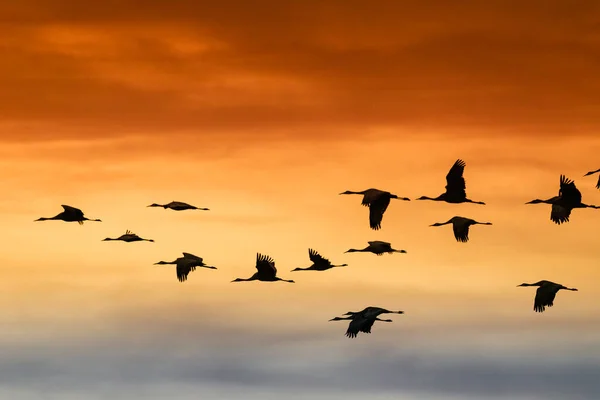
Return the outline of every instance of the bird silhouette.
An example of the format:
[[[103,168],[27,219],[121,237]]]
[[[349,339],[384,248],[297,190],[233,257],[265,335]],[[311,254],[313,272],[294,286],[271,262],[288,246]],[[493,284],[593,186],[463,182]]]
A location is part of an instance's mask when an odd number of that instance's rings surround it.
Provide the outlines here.
[[[88,221],[103,222],[99,219],[90,219],[84,216],[83,212],[79,209],[71,206],[65,205],[61,205],[64,211],[60,213],[53,217],[41,217],[33,222],[41,221],[56,220],[61,220],[67,222],[77,222],[82,226],[84,221]]]
[[[327,259],[323,257],[316,251],[312,249],[308,249],[309,257],[313,263],[310,267],[304,268],[296,268],[292,270],[292,272],[297,271],[324,271],[336,267],[344,267],[348,264],[334,265]]]
[[[385,252],[390,254],[395,252],[400,253],[408,253],[404,250],[397,250],[392,248],[390,243],[381,241],[369,241],[368,243],[369,245],[363,249],[355,249],[351,248],[344,253],[357,252],[370,252],[375,254],[379,256],[383,255]]]
[[[369,221],[371,229],[376,230],[381,229],[381,222],[384,214],[389,204],[391,199],[395,199],[407,201],[411,199],[404,197],[399,197],[396,195],[389,192],[371,188],[360,192],[350,191],[341,192],[340,195],[353,194],[363,194],[362,205],[369,207]]]
[[[467,218],[459,216],[455,216],[446,222],[442,223],[435,223],[429,226],[434,227],[442,226],[448,224],[452,224],[453,228],[454,236],[458,242],[468,242],[469,238],[469,226],[478,224],[483,225],[492,225],[492,222],[478,222],[472,219]]]
[[[537,312],[544,312],[547,307],[552,307],[557,292],[561,290],[578,291],[578,289],[574,288],[569,288],[559,284],[550,281],[544,280],[534,283],[522,283],[516,287],[525,287],[538,286],[538,287],[534,301],[534,305],[533,309]]]
[[[597,170],[588,172],[583,176],[587,176],[595,174],[600,172],[600,169]],[[598,189],[600,189],[600,174],[599,177],[596,187]]]
[[[360,315],[366,318],[373,318],[378,316],[382,314],[404,314],[404,311],[392,311],[379,307],[370,306],[358,312],[350,311],[342,315]]]
[[[569,179],[564,175],[560,175],[560,187],[558,196],[556,196],[546,200],[536,199],[530,201],[524,204],[551,204],[552,206],[550,218],[553,222],[559,225],[563,223],[569,222],[569,218],[572,210],[576,208],[587,208],[598,209],[600,207],[595,205],[588,205],[581,202],[582,196],[580,192],[576,187],[574,181]]]
[[[376,317],[367,318],[359,314],[356,314],[351,316],[345,317],[336,317],[328,321],[333,321],[350,320],[349,325],[345,334],[348,338],[356,338],[359,332],[370,334],[371,333],[371,329],[375,321],[388,322],[394,322],[390,319],[380,319]]]
[[[132,232],[128,230],[127,229],[126,233],[117,238],[106,238],[102,240],[105,241],[121,241],[128,242],[145,241],[154,242],[154,240],[152,239],[144,239],[140,237]]]
[[[458,159],[451,168],[446,177],[447,184],[445,187],[446,191],[434,199],[426,196],[421,196],[415,200],[423,200],[442,201],[453,204],[464,203],[469,203],[485,205],[485,203],[481,201],[474,201],[467,198],[466,191],[466,183],[463,175],[466,164],[463,160]]]
[[[191,210],[210,210],[207,208],[201,208],[191,205],[187,203],[177,201],[173,201],[171,202],[163,205],[155,203],[152,204],[146,207],[161,207],[165,209],[171,209],[176,211]]]
[[[196,267],[200,267],[210,269],[218,269],[215,267],[204,264],[203,259],[190,253],[183,252],[183,257],[180,257],[173,261],[169,262],[163,261],[159,261],[153,265],[163,265],[176,264],[176,271],[177,279],[181,282],[186,281],[189,273],[196,270]]]
[[[277,272],[274,261],[271,257],[257,253],[256,266],[257,272],[253,274],[250,278],[237,278],[232,281],[233,282],[255,281],[254,280],[269,282],[282,281],[290,283],[294,283],[294,280],[288,280],[282,279],[276,276]]]

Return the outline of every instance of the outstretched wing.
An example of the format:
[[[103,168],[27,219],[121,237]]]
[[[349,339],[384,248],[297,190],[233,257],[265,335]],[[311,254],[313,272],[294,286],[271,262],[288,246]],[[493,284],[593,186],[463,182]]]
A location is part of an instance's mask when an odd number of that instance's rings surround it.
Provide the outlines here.
[[[453,222],[453,229],[454,235],[457,241],[460,242],[464,242],[462,243],[468,242],[469,238],[468,236],[469,232],[469,225],[467,220],[461,220],[457,222]]]
[[[359,331],[362,332],[369,334],[371,333],[371,329],[375,321],[375,318],[368,318],[370,319],[365,319],[363,323],[360,326]]]
[[[203,262],[203,260],[202,258],[197,256],[190,253],[183,252],[182,255],[183,253],[184,258],[191,259],[192,259],[201,263]]]
[[[553,204],[552,207],[550,218],[552,221],[559,225],[563,223],[569,222],[569,220],[570,214],[572,209],[557,204]]]
[[[600,175],[596,186],[597,189],[600,189]]]
[[[574,181],[569,179],[566,176],[562,175],[560,177],[560,186],[559,195],[563,200],[565,204],[570,205],[576,205],[581,203],[582,197],[581,193],[576,187]]]
[[[345,335],[349,338],[355,338],[361,330],[362,327],[364,323],[365,319],[359,316],[355,316],[355,318],[351,320]]]
[[[323,257],[316,251],[312,249],[309,249],[309,257],[311,261],[315,264],[331,264],[329,260]]]
[[[546,307],[552,307],[556,295],[556,291],[553,284],[544,284],[536,290],[536,295],[534,301],[534,311],[539,312],[544,312]]]
[[[274,260],[270,256],[264,255],[257,253],[256,266],[256,270],[257,268],[259,274],[266,276],[271,276],[275,278],[277,271]]]
[[[463,160],[459,159],[453,164],[446,177],[447,184],[445,188],[447,193],[459,194],[462,196],[466,197],[466,183],[463,175],[466,164]]]
[[[384,214],[387,208],[390,203],[390,196],[380,196],[369,205],[369,220],[371,229],[376,230],[381,229],[381,222]]]
[[[361,204],[361,205],[365,206],[369,206],[379,198],[379,197],[386,192],[384,192],[380,190],[371,188],[364,191],[363,198]]]
[[[64,212],[82,217],[83,217],[83,212],[79,209],[71,206],[65,205],[61,205],[61,206],[64,210]]]

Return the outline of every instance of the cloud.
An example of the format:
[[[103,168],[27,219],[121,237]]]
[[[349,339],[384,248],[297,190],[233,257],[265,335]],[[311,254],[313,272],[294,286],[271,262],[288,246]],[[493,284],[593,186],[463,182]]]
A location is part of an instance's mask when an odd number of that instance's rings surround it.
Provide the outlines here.
[[[307,135],[314,139],[349,135],[339,127],[398,126],[417,128],[505,128],[515,132],[580,133],[599,125],[597,76],[600,65],[595,2],[583,1],[568,9],[559,1],[523,4],[500,1],[482,3],[406,2],[326,2],[307,1],[205,2],[106,2],[90,4],[64,0],[60,1],[27,1],[0,6],[0,14],[4,15],[2,47],[6,56],[0,70],[2,119],[18,123],[19,129],[2,131],[3,139],[23,137],[22,127],[41,122],[61,129],[34,129],[36,137],[116,136],[125,132],[161,135],[167,130],[205,137],[224,132],[252,132],[252,140],[273,139],[273,130],[288,138]],[[337,127],[326,135],[310,133],[314,126]],[[362,128],[352,134],[361,136]]]

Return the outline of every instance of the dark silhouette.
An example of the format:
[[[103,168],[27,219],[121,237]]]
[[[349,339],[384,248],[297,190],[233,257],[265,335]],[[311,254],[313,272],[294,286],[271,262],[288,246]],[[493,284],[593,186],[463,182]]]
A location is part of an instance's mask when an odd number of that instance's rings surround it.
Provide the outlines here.
[[[592,174],[599,173],[600,171],[600,169],[597,170],[588,172],[584,176],[594,175]],[[599,177],[596,187],[598,189],[600,189],[600,174]]]
[[[421,196],[415,200],[423,200],[442,201],[455,204],[460,203],[469,203],[485,205],[485,203],[480,201],[474,201],[467,198],[466,191],[466,183],[463,175],[466,164],[463,160],[458,159],[451,168],[446,177],[447,184],[445,187],[446,191],[434,199],[426,196]]]
[[[146,207],[162,207],[165,209],[171,209],[176,211],[189,210],[210,210],[207,208],[199,208],[195,206],[182,202],[177,201],[173,201],[171,202],[163,205],[155,203],[152,204]]]
[[[152,239],[144,239],[140,237],[132,232],[126,229],[126,233],[117,238],[106,238],[102,240],[105,241],[121,241],[128,242],[145,241],[154,242],[154,240]]]
[[[351,321],[345,334],[348,338],[354,338],[361,332],[369,334],[371,333],[371,329],[375,321],[390,322],[394,322],[390,319],[380,319],[376,317],[367,318],[359,314],[356,314],[351,316],[345,317],[336,317],[328,321],[332,321],[351,320]]]
[[[591,208],[598,209],[600,207],[593,205],[588,205],[581,202],[582,196],[580,192],[576,187],[574,182],[563,175],[560,175],[560,184],[559,195],[546,200],[535,199],[524,204],[552,204],[550,219],[558,225],[568,222],[572,209],[577,208]]]
[[[61,205],[64,211],[53,217],[48,218],[46,217],[41,217],[33,222],[41,221],[56,220],[61,220],[67,222],[77,222],[82,226],[84,221],[88,221],[103,222],[99,219],[90,219],[84,216],[83,212],[80,209],[66,205]]]
[[[277,272],[274,261],[271,257],[257,253],[256,266],[257,272],[247,279],[243,278],[237,278],[231,282],[237,282],[252,281],[256,280],[268,282],[282,281],[291,283],[295,282],[292,280],[288,280],[282,279],[276,276]]]
[[[544,312],[547,307],[552,307],[556,295],[558,291],[562,289],[572,291],[579,291],[575,288],[569,288],[559,284],[547,280],[543,280],[538,282],[529,284],[530,283],[522,283],[516,287],[525,287],[538,286],[534,302],[534,311],[539,312]]]
[[[454,235],[458,242],[468,242],[469,238],[468,236],[469,232],[469,226],[478,224],[485,225],[493,225],[489,222],[478,222],[472,219],[467,218],[459,216],[455,216],[446,222],[442,223],[435,223],[429,226],[436,227],[452,223],[453,227]]]
[[[309,258],[313,263],[310,267],[306,268],[296,268],[291,271],[324,271],[336,267],[344,267],[348,264],[334,265],[327,259],[323,257],[316,251],[312,249],[309,249]]]
[[[342,315],[360,315],[365,318],[373,318],[378,316],[382,314],[387,314],[391,313],[398,314],[404,314],[404,311],[392,311],[379,307],[369,306],[361,311],[357,312],[350,311]]]
[[[381,241],[369,241],[367,247],[363,249],[349,249],[344,253],[355,252],[370,252],[375,254],[379,256],[383,255],[385,252],[390,254],[395,252],[400,253],[406,253],[406,250],[397,250],[392,248],[390,243]]]
[[[410,201],[410,198],[400,197],[389,192],[371,188],[360,192],[348,191],[340,193],[340,195],[349,194],[363,194],[362,206],[369,206],[369,220],[371,229],[376,230],[381,229],[381,222],[384,214],[389,204],[391,199],[395,199],[407,201]]]
[[[186,281],[189,273],[196,270],[196,267],[200,267],[210,269],[218,269],[215,267],[204,264],[203,259],[190,253],[183,252],[183,257],[180,257],[173,261],[172,262],[160,261],[153,265],[161,265],[176,264],[176,271],[177,279],[181,282]]]

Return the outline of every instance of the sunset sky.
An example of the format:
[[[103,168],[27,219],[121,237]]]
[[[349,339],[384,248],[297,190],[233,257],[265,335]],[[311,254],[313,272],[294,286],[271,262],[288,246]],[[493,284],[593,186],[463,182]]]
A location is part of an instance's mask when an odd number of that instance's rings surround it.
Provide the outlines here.
[[[550,205],[523,205],[533,198],[550,198],[558,193],[560,173],[574,179],[586,203],[600,205],[597,177],[582,177],[600,165],[600,1],[396,1],[312,0],[130,1],[22,0],[0,2],[0,96],[1,264],[0,399],[78,399],[411,400],[597,400],[600,396],[600,306],[598,299],[600,210],[574,210],[569,223],[559,226],[549,221]],[[360,196],[338,196],[342,191],[377,188],[413,199],[443,193],[448,169],[459,158],[466,160],[467,195],[488,205],[392,201],[378,231],[371,230]],[[327,320],[368,306],[405,310],[390,323],[374,324],[373,333],[350,340],[343,336],[348,323]],[[532,312],[535,288],[516,288],[518,284],[543,279],[578,288],[579,292],[559,292],[554,306],[542,314]],[[252,276],[257,251],[274,257],[280,276],[297,283],[229,282],[235,278]],[[152,265],[179,257],[183,251],[194,253],[219,270],[196,270],[184,284],[177,281],[174,266]],[[428,227],[457,215],[494,223],[471,228],[469,243],[456,243],[450,226]],[[60,213],[62,203],[77,207],[102,223],[31,222]],[[295,267],[309,267],[308,247],[346,267],[323,272],[289,272]],[[343,254],[349,248],[364,248],[371,239],[388,241],[407,255]],[[180,200],[211,210],[174,212],[145,206]],[[101,242],[104,237],[118,237],[128,229],[155,243]]]

